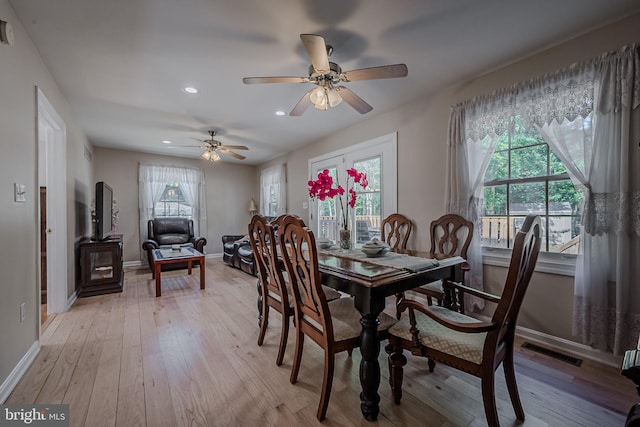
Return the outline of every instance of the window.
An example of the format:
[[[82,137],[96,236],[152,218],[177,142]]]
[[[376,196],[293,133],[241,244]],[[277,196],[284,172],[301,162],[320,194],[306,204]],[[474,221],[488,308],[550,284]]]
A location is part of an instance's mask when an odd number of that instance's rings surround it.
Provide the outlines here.
[[[356,186],[357,196],[355,208],[356,222],[356,243],[363,243],[374,237],[380,237],[380,225],[382,218],[381,187],[381,156],[377,155],[371,158],[354,162],[353,167],[360,172],[366,172],[369,185],[364,189],[360,187]]]
[[[484,176],[484,207],[481,222],[481,242],[483,246],[503,248],[511,248],[515,234],[519,229],[525,216],[531,213],[541,215],[544,231],[541,251],[576,254],[579,247],[579,234],[583,194],[574,187],[565,167],[536,130],[526,129],[521,125],[519,115],[511,118],[509,127],[499,138]]]
[[[260,186],[261,190],[260,199],[260,211],[263,216],[270,217],[274,217],[286,212],[286,174],[284,165],[280,165],[275,167],[269,168],[261,171],[260,180]]]
[[[154,212],[156,217],[169,216],[173,216],[186,217],[192,219],[192,206],[187,201],[178,182],[167,184],[158,202],[155,206]]]

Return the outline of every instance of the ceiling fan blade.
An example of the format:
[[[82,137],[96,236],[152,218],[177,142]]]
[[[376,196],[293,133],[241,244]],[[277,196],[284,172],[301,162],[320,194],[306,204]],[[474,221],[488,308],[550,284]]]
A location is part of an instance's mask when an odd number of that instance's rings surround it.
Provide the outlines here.
[[[185,145],[175,146],[168,146],[165,148],[169,149],[173,149],[188,148],[203,148],[205,147],[201,144],[202,145],[183,146]]]
[[[343,86],[340,86],[335,88],[338,92],[340,96],[344,101],[361,114],[364,114],[369,112],[374,108],[366,102],[361,98],[349,89]]]
[[[395,65],[390,65],[367,68],[359,69],[343,72],[340,76],[340,80],[347,82],[350,82],[364,80],[379,79],[403,77],[407,77],[408,71],[406,64],[393,64]]]
[[[292,111],[290,112],[290,116],[298,116],[302,115],[309,105],[311,105],[310,94],[310,92],[315,89],[312,89],[306,93],[305,94],[296,105]]]
[[[248,84],[273,83],[306,83],[310,81],[308,77],[283,76],[277,76],[273,77],[247,77],[243,78],[243,83]]]
[[[248,147],[241,145],[225,145],[227,144],[223,145],[222,144],[221,148],[231,149],[240,150],[248,150]]]
[[[326,74],[330,72],[329,60],[327,53],[327,48],[323,37],[315,34],[301,34],[300,36],[315,71],[321,74]]]
[[[219,147],[218,149],[223,153],[236,158],[242,160],[246,159],[246,157],[237,153],[228,150],[224,147]]]

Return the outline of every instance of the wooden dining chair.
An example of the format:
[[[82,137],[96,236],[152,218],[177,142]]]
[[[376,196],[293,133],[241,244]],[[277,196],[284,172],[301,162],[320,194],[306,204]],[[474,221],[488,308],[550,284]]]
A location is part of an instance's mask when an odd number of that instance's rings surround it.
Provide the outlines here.
[[[524,420],[525,415],[518,393],[514,368],[513,346],[517,317],[537,260],[541,241],[541,222],[539,216],[531,215],[526,217],[522,227],[515,237],[511,259],[502,295],[497,296],[458,284],[453,284],[465,292],[497,304],[492,317],[487,321],[480,321],[474,318],[440,306],[426,306],[418,302],[405,299],[400,303],[408,309],[409,314],[389,329],[389,343],[384,350],[389,354],[388,358],[391,390],[395,403],[399,405],[402,394],[403,368],[407,362],[402,350],[407,349],[414,355],[428,358],[481,378],[482,397],[486,416],[489,427],[499,427],[499,422],[496,408],[494,378],[497,367],[502,363],[509,394],[517,419]],[[429,369],[432,373],[436,364],[429,363]]]
[[[359,346],[361,329],[360,314],[355,308],[351,298],[343,298],[328,302],[321,288],[318,255],[313,232],[302,226],[292,217],[285,217],[281,224],[279,231],[280,250],[289,276],[295,303],[294,308],[296,331],[296,345],[290,380],[292,384],[296,383],[301,363],[305,335],[324,349],[324,372],[320,400],[317,412],[317,418],[320,422],[325,418],[331,392],[336,354]],[[395,322],[394,318],[382,312],[379,317],[380,323],[378,327],[379,338],[386,338],[386,331]]]
[[[296,215],[292,214],[281,214],[270,222],[274,230],[276,245],[278,240],[278,231],[285,217],[290,216],[294,218],[298,223],[302,227],[306,227],[304,220],[300,217]],[[328,302],[342,297],[342,294],[334,289],[324,285],[322,285],[322,289]],[[281,267],[284,271],[284,266],[280,260]]]
[[[260,310],[259,319],[260,332],[258,338],[258,346],[262,346],[269,322],[269,312],[271,307],[281,314],[281,329],[280,342],[275,364],[280,366],[283,361],[287,343],[290,319],[294,312],[292,295],[287,281],[283,273],[283,264],[278,254],[276,230],[284,216],[279,217],[270,223],[262,215],[254,215],[248,227],[251,245],[258,273],[258,286]],[[341,294],[335,290],[327,287],[323,287],[326,291],[328,301],[340,298]],[[291,217],[303,226],[304,222],[298,217]]]
[[[403,215],[395,212],[384,219],[381,224],[381,240],[389,245],[392,250],[406,250],[408,241],[412,231],[412,223],[410,219]]]
[[[437,258],[459,256],[466,259],[468,250],[473,236],[474,224],[458,214],[446,214],[431,222],[430,227],[430,236],[431,244],[429,253],[431,258]],[[448,285],[448,281],[438,280],[413,289],[413,291],[426,295],[428,303],[431,306],[434,298],[438,305],[445,305],[464,314],[464,298],[460,298],[454,287]],[[462,264],[462,274],[461,281],[464,286],[466,273],[469,269],[469,264],[466,262]],[[450,299],[445,303],[445,296]],[[444,292],[447,287],[447,293]]]
[[[260,307],[258,346],[262,346],[268,325],[270,307],[281,313],[281,333],[276,365],[281,366],[287,343],[289,327],[289,318],[293,316],[294,311],[292,302],[282,272],[281,264],[278,258],[276,240],[272,225],[262,215],[254,215],[248,227],[250,240],[258,274],[258,284],[260,296]]]

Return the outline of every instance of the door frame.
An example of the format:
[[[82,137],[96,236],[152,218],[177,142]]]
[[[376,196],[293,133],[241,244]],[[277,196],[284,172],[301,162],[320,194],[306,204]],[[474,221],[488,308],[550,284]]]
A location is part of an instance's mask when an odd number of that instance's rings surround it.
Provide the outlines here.
[[[346,169],[352,167],[354,162],[380,154],[382,171],[381,182],[382,197],[381,202],[381,217],[384,218],[397,210],[397,131],[392,133],[373,138],[308,160],[308,172],[310,181],[316,179],[318,169],[325,166],[338,166],[338,175],[340,182],[346,182]],[[309,204],[308,223],[314,233],[318,233],[317,200],[310,200]],[[355,223],[355,217],[350,219]]]
[[[37,86],[37,95],[38,186],[47,186],[47,204],[46,208],[47,224],[47,230],[51,230],[47,236],[47,314],[65,312],[68,308],[68,270],[67,220],[66,155],[66,125],[44,94]],[[37,262],[38,268],[37,286],[40,290],[40,254],[38,250]],[[38,222],[40,217],[40,204],[38,200]],[[38,246],[40,241],[40,231],[38,231]],[[40,294],[38,290],[38,300],[40,303]]]

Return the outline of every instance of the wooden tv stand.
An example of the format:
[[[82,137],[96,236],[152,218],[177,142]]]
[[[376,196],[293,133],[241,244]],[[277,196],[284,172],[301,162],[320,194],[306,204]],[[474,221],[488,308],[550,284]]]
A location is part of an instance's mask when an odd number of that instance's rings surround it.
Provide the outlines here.
[[[80,243],[80,281],[77,296],[84,297],[116,292],[122,292],[123,288],[123,248],[122,235],[115,235],[101,241],[90,239]]]

